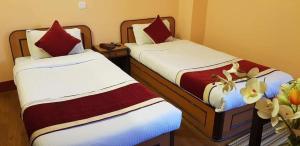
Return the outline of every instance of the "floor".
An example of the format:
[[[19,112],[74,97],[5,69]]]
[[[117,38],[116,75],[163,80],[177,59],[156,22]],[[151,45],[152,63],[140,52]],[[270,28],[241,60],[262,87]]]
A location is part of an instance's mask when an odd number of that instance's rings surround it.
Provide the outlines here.
[[[19,104],[18,97],[16,90],[9,91],[0,93],[0,146],[24,146],[28,145],[27,137],[22,121],[20,117],[20,108]],[[220,142],[214,142],[210,140],[202,134],[194,130],[194,128],[190,125],[184,121],[183,122],[180,129],[176,131],[175,136],[175,146],[221,146],[226,144],[230,142],[231,140]]]

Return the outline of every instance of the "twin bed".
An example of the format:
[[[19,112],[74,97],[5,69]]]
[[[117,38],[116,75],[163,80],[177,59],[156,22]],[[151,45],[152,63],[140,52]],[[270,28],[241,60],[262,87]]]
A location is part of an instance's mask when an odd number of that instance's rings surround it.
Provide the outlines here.
[[[261,71],[258,79],[265,80],[268,85],[268,98],[276,95],[281,84],[292,80],[291,76],[283,72],[229,55],[186,40],[174,39],[165,43],[136,45],[132,25],[151,23],[154,19],[125,20],[121,25],[121,42],[131,49],[131,77],[125,73],[102,55],[93,51],[91,31],[87,26],[73,26],[64,28],[79,28],[81,32],[81,39],[85,49],[84,53],[36,60],[31,59],[28,48],[25,30],[16,31],[11,34],[10,41],[13,57],[15,62],[14,73],[14,80],[17,87],[22,111],[22,117],[32,145],[150,145],[173,145],[173,132],[180,127],[182,113],[185,120],[209,137],[215,140],[222,140],[249,131],[252,119],[253,105],[245,105],[238,90],[226,94],[222,93],[222,87],[219,83],[213,84],[212,74],[218,74],[224,69],[229,70],[232,62],[239,62],[243,70],[247,70],[253,67],[259,67]],[[169,30],[174,37],[175,31],[175,21],[173,17],[163,17],[169,24]],[[135,80],[140,81],[158,92],[163,98],[150,91]],[[241,88],[246,82],[241,79],[237,84],[237,89]]]
[[[40,59],[31,59],[28,49],[25,30],[16,31],[11,34],[10,39],[13,56],[15,60],[14,75],[14,80],[18,90],[19,98],[22,111],[22,117],[29,137],[31,145],[92,145],[115,146],[147,145],[151,146],[159,144],[167,146],[173,144],[173,136],[172,132],[180,127],[181,119],[181,111],[143,86],[112,63],[102,55],[87,48],[92,48],[91,33],[90,29],[86,26],[75,26],[66,28],[71,28],[75,27],[81,29],[81,34],[85,51],[79,54]]]
[[[124,21],[121,25],[121,42],[131,49],[131,75],[136,79],[154,89],[169,101],[178,107],[183,110],[183,117],[191,124],[209,137],[215,140],[222,140],[249,131],[252,121],[253,105],[246,105],[239,91],[245,84],[245,80],[239,80],[236,84],[236,89],[226,95],[222,90],[222,86],[218,83],[214,84],[215,81],[212,77],[213,74],[218,75],[222,75],[222,70],[229,70],[234,62],[239,62],[241,69],[247,71],[254,67],[258,67],[261,71],[257,78],[264,81],[268,84],[267,97],[273,97],[277,95],[280,85],[293,79],[290,75],[281,71],[238,58],[216,50],[185,40],[176,39],[158,44],[151,43],[140,45],[136,43],[135,35],[132,26],[135,24],[143,24],[150,23],[155,20],[151,18],[149,19],[141,19]],[[164,21],[167,20],[170,24],[169,30],[174,37],[175,31],[175,21],[173,17],[163,17]]]

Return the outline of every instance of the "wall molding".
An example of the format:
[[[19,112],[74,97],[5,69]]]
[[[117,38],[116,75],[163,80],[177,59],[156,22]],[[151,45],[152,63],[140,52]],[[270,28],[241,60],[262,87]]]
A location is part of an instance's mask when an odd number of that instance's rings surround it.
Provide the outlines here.
[[[3,92],[16,89],[16,87],[13,80],[9,80],[9,81],[0,82],[0,92]]]

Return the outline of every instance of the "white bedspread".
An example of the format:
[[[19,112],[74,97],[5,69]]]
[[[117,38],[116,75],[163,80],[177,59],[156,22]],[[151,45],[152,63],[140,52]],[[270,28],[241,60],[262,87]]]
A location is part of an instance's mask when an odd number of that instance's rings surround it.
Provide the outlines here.
[[[204,67],[206,69],[204,70],[216,68],[222,66],[228,65],[241,59],[213,49],[185,40],[175,40],[175,41],[158,44],[152,44],[138,45],[134,43],[129,43],[125,45],[130,48],[131,52],[131,56],[146,66],[159,74],[168,80],[180,86],[180,81],[181,75],[186,72],[203,70]],[[241,83],[237,83],[237,89],[227,94],[222,93],[222,87],[220,86],[214,88],[209,91],[204,91],[203,101],[215,107],[216,112],[220,112],[243,106],[245,104],[241,95],[239,91],[245,85],[245,81]],[[271,97],[277,94],[280,85],[289,81],[293,78],[288,74],[280,71],[276,71],[260,78],[261,80],[266,79],[266,83],[268,84],[268,88],[267,95]],[[206,94],[210,91],[210,95]]]
[[[125,73],[119,68],[109,61],[102,55],[91,50],[87,50],[85,53],[74,55],[36,60],[32,60],[27,57],[17,59],[14,69],[14,77],[17,87],[22,110],[33,104],[51,102],[59,100],[65,100],[77,98],[88,95],[104,92],[110,87],[117,84],[124,85],[137,82]],[[167,102],[162,102],[157,104],[140,109],[120,116],[111,118],[85,125],[46,134],[39,137],[34,141],[33,145],[53,146],[68,145],[90,145],[113,146],[129,146],[134,145],[179,128],[181,121],[181,111]]]

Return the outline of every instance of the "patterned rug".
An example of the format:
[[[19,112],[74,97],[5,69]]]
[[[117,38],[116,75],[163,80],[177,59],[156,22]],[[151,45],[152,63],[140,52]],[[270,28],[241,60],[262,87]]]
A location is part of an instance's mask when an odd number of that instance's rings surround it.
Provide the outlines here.
[[[264,146],[268,146],[272,145],[273,146],[277,146],[286,142],[288,137],[288,131],[284,131],[283,133],[277,134],[276,135],[274,128],[270,125],[272,124],[266,124],[263,129],[262,140],[261,145]],[[228,146],[248,146],[249,143],[250,133],[247,134],[235,140],[228,144]]]

